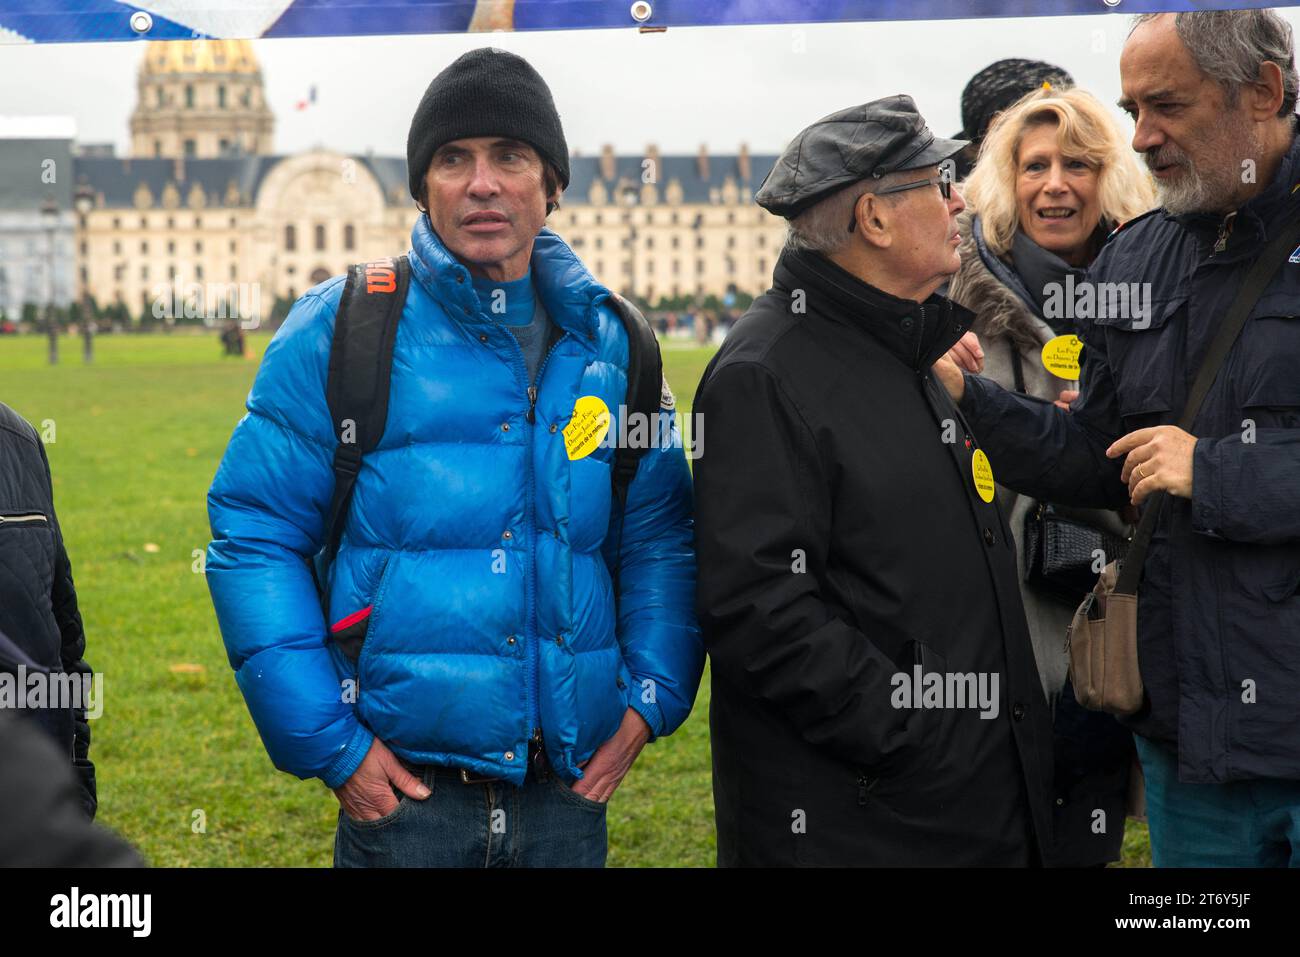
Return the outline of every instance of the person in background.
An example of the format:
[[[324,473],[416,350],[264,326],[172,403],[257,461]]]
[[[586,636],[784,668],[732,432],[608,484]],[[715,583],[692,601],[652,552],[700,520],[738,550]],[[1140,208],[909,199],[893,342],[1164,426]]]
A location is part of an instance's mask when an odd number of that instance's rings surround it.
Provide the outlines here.
[[[998,113],[1013,104],[1023,96],[1047,83],[1054,87],[1066,87],[1075,85],[1071,75],[1064,69],[1042,61],[1009,57],[993,63],[976,73],[966,85],[961,94],[961,113],[963,128],[953,138],[970,141],[955,159],[957,180],[964,180],[974,167],[982,142]]]
[[[976,167],[962,187],[968,209],[959,216],[961,268],[948,285],[948,297],[976,313],[971,333],[978,343],[961,342],[952,353],[966,371],[980,372],[1003,387],[1049,401],[1070,401],[1077,382],[1055,374],[1044,365],[1043,349],[1051,340],[1076,333],[1073,309],[1058,309],[1071,275],[1079,283],[1112,228],[1154,207],[1154,189],[1107,109],[1094,96],[1080,89],[1038,88],[1001,113],[988,132]],[[1064,637],[1082,593],[1072,601],[1026,580],[1026,522],[1034,522],[1041,503],[999,484],[997,493],[1015,536],[1023,599],[1041,679],[1054,719],[1057,864],[1079,866],[1100,864],[1120,858],[1129,767],[1132,760],[1131,736],[1110,716],[1081,709],[1068,683]],[[1127,526],[1113,510],[1091,510],[1069,516],[1123,538]],[[1099,830],[1094,811],[1106,811]]]

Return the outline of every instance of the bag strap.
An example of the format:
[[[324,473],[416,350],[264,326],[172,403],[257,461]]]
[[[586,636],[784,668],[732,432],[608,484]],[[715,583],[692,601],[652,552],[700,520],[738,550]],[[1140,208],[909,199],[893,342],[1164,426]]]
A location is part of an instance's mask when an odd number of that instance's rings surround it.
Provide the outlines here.
[[[1295,243],[1300,239],[1300,216],[1290,220],[1255,260],[1243,281],[1199,368],[1178,424],[1179,428],[1189,433],[1202,404],[1250,313]],[[1154,531],[1158,515],[1168,494],[1162,490],[1153,494],[1141,518],[1131,547],[1120,569],[1113,593],[1136,594],[1138,583]]]
[[[624,297],[611,293],[608,302],[626,330],[628,345],[627,385],[625,406],[627,414],[640,413],[648,423],[655,423],[660,406],[664,381],[659,343],[653,329],[638,308]],[[647,450],[646,446],[630,447],[624,444],[616,444],[611,472],[612,494],[620,510],[612,582],[615,604],[615,622],[618,617],[622,535],[629,487]]]
[[[335,485],[326,523],[327,537],[317,573],[318,589],[323,592],[324,574],[336,555],[363,456],[378,446],[386,426],[393,352],[396,333],[409,285],[410,268],[407,256],[351,265],[336,314],[325,395],[338,441],[333,459]]]

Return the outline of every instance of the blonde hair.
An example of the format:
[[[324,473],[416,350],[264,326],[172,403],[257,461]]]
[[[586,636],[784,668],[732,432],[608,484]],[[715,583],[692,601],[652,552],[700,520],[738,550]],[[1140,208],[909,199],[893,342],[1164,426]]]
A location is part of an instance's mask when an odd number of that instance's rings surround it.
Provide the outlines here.
[[[997,117],[983,142],[975,168],[961,188],[968,205],[980,214],[984,239],[992,252],[1000,256],[1011,247],[1019,222],[1016,188],[1019,148],[1027,131],[1041,125],[1054,125],[1058,128],[1057,143],[1064,156],[1085,160],[1098,171],[1098,197],[1103,218],[1116,226],[1156,206],[1153,182],[1126,143],[1116,121],[1093,95],[1077,88],[1053,89],[1045,85],[1023,97]]]

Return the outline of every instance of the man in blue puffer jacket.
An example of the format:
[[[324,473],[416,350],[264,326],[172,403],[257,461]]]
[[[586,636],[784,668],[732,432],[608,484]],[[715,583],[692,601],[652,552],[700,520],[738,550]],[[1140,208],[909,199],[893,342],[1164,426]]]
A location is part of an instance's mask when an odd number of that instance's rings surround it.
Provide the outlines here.
[[[616,437],[627,385],[628,339],[603,287],[544,222],[569,179],[567,146],[549,88],[527,62],[504,51],[483,48],[463,55],[433,80],[418,107],[407,144],[411,191],[423,213],[412,233],[411,282],[396,334],[387,421],[381,442],[363,460],[327,587],[328,621],[324,619],[307,560],[321,549],[334,482],[331,462],[338,442],[324,393],[342,276],[318,285],[300,299],[270,345],[208,497],[212,532],[206,573],[228,654],[247,704],[275,766],[303,777],[320,777],[340,799],[335,865],[603,865],[607,848],[605,804],[646,742],[676,730],[691,710],[704,662],[693,606],[695,578],[690,480],[677,428],[643,455],[622,514],[611,494],[612,441],[576,448],[566,428],[578,408],[607,406]],[[360,629],[360,643],[330,640]]]

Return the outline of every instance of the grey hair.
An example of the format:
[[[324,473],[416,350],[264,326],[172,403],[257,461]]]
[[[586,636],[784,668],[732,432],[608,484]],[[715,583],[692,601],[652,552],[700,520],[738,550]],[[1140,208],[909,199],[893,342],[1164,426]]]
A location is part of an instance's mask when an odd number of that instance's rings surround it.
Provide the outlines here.
[[[814,252],[828,256],[841,252],[849,243],[851,236],[848,227],[854,215],[854,207],[862,195],[875,189],[899,184],[905,181],[902,173],[888,173],[878,179],[870,178],[856,181],[820,200],[814,205],[788,221],[784,249],[792,252],[801,251]],[[901,200],[901,194],[890,194],[879,198],[892,204]]]
[[[1295,111],[1300,80],[1297,75],[1292,28],[1288,22],[1270,9],[1246,10],[1181,12],[1174,14],[1174,25],[1177,33],[1201,71],[1217,82],[1225,92],[1229,105],[1236,105],[1240,91],[1244,86],[1258,82],[1260,69],[1265,61],[1273,62],[1282,70],[1283,96],[1278,116],[1287,117]],[[1162,14],[1138,14],[1132,23],[1134,28]]]

